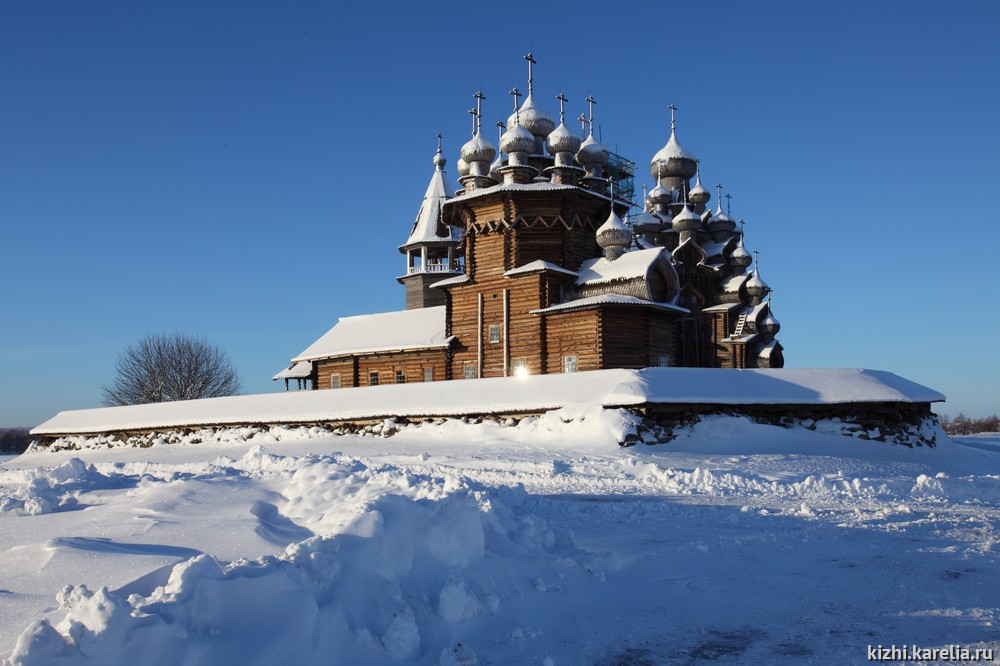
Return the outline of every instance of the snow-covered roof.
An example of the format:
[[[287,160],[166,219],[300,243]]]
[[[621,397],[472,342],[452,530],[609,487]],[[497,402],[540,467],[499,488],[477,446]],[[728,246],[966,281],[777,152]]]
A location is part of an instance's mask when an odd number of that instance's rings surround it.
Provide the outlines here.
[[[447,198],[447,192],[445,182],[445,172],[441,169],[436,169],[429,184],[411,232],[406,242],[401,248],[402,249],[425,243],[446,242],[457,240],[451,227],[447,225],[440,225],[443,204]],[[443,235],[439,235],[438,231],[439,225],[443,227]]]
[[[33,435],[89,434],[127,430],[143,430],[202,425],[308,423],[336,420],[529,412],[551,410],[574,404],[597,402],[607,407],[626,407],[654,403],[687,404],[833,404],[879,402],[923,403],[944,401],[944,395],[886,371],[853,369],[758,369],[650,368],[641,370],[613,370],[503,378],[388,385],[362,388],[274,393],[61,412],[31,431]]]
[[[544,271],[550,271],[564,274],[572,276],[578,276],[577,272],[565,268],[554,263],[542,260],[535,260],[519,267],[509,270],[504,273],[504,277],[512,277]]]
[[[723,303],[708,307],[703,308],[702,312],[725,312],[730,311],[735,308],[741,307],[743,305],[738,302],[734,303]]]
[[[643,277],[647,275],[650,268],[665,250],[661,247],[626,252],[612,262],[603,257],[584,261],[578,273],[577,284],[595,284]]]
[[[299,379],[309,377],[312,371],[312,363],[309,361],[301,361],[292,364],[291,366],[281,371],[272,377],[272,380],[291,379]]]
[[[671,311],[681,313],[689,313],[689,309],[666,303],[654,302],[630,296],[611,293],[578,299],[548,307],[529,311],[533,314],[544,314],[593,308],[608,305],[640,306]]]
[[[445,306],[432,307],[376,314],[342,317],[334,327],[292,360],[293,362],[342,356],[356,353],[438,348],[447,347],[453,338],[445,335]]]
[[[545,181],[525,183],[505,183],[483,188],[478,188],[470,192],[466,192],[447,201],[446,205],[458,202],[465,201],[502,192],[513,191],[545,191],[572,190],[607,201],[611,198],[606,195],[573,185],[557,184]]]
[[[430,285],[431,288],[438,288],[457,285],[466,283],[470,281],[468,274],[462,274],[457,276],[437,281]]]

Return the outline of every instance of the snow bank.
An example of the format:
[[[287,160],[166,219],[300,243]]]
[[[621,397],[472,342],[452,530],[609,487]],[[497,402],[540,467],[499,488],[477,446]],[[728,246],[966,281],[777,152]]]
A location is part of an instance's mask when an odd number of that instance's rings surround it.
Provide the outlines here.
[[[874,370],[824,369],[739,370],[692,368],[652,368],[641,370],[614,370],[521,377],[392,385],[349,389],[266,394],[62,412],[31,431],[33,435],[90,434],[128,430],[144,430],[240,424],[322,423],[331,421],[460,416],[477,414],[538,413],[581,403],[599,403],[606,407],[626,407],[654,403],[743,405],[797,404],[801,405],[888,402],[926,403],[945,400],[942,394],[887,372]]]
[[[522,509],[527,495],[522,488],[486,488],[459,478],[418,475],[386,465],[371,467],[352,459],[325,458],[306,463],[272,455],[257,446],[235,464],[248,471],[289,474],[280,519],[298,521],[317,535],[290,544],[280,556],[223,563],[203,554],[174,565],[165,584],[124,598],[104,587],[68,586],[57,595],[62,618],[54,623],[39,619],[20,636],[9,661],[12,666],[107,663],[177,664],[182,663],[374,663],[421,660],[427,663],[475,663],[475,652],[449,638],[490,628],[504,605],[558,590],[574,578],[598,576],[593,561],[574,546],[570,532],[550,530],[544,520]],[[49,476],[66,474],[57,467]]]

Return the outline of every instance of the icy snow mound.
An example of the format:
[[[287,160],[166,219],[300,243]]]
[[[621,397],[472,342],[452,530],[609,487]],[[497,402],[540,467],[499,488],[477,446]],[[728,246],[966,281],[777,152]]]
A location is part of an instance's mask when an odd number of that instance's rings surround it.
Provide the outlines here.
[[[97,487],[114,487],[114,483],[107,477],[97,472],[93,465],[86,465],[82,460],[74,457],[47,471],[33,469],[19,473],[23,480],[14,491],[6,494],[0,488],[0,512],[13,511],[26,515],[41,515],[77,507],[77,497],[82,490]],[[8,476],[18,472],[8,472]]]
[[[305,519],[315,536],[290,544],[280,556],[224,563],[202,554],[174,566],[166,584],[123,598],[103,587],[68,586],[56,597],[64,616],[56,623],[38,619],[19,637],[9,665],[121,663],[166,664],[376,663],[418,660],[434,663],[475,663],[475,653],[452,638],[491,625],[509,602],[561,589],[572,577],[600,577],[596,563],[574,546],[571,533],[551,531],[544,520],[523,510],[527,494],[521,489],[479,487],[456,476],[422,476],[387,465],[370,467],[354,459],[321,458],[294,465],[257,447],[236,464],[250,472],[291,475],[283,491],[285,519]],[[48,476],[72,475],[57,467]]]

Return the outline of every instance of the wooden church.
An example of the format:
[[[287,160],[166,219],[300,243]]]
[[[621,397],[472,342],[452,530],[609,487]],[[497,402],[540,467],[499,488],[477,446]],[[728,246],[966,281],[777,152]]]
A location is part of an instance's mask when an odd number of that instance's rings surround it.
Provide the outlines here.
[[[698,160],[679,143],[673,116],[668,143],[651,157],[650,169],[655,185],[630,220],[630,175],[620,160],[594,137],[593,98],[580,136],[565,124],[565,96],[559,95],[559,123],[537,105],[533,92],[533,58],[528,54],[528,92],[521,104],[515,88],[515,109],[496,148],[482,135],[482,94],[477,92],[472,137],[462,148],[457,167],[460,190],[449,192],[440,137],[431,180],[409,236],[399,249],[406,257],[406,273],[397,279],[406,288],[406,310],[341,318],[334,327],[293,359],[291,366],[273,377],[302,387],[337,388],[397,383],[658,366],[747,368],[777,368],[783,365],[778,322],[770,311],[769,290],[744,245],[742,231],[721,204],[721,186],[715,211],[709,204],[711,193],[702,186]]]

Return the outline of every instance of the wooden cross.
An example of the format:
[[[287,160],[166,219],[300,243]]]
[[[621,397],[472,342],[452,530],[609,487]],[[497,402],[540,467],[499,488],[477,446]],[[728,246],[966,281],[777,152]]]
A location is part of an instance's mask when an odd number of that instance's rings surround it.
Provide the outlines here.
[[[528,77],[529,95],[533,94],[533,70],[532,66],[538,62],[532,57],[534,56],[530,52],[526,55],[522,57],[528,61],[529,76]]]
[[[721,211],[722,188],[723,188],[722,184],[721,183],[717,183],[716,187],[718,192],[719,210]]]
[[[590,134],[593,135],[593,106],[597,103],[592,96],[593,95],[588,95],[585,101],[589,104],[589,114]]]
[[[731,194],[728,193],[724,196],[727,200],[727,214],[731,216]]]
[[[675,105],[671,104],[667,106],[671,113],[671,131],[673,132],[675,129],[675,112],[679,109]]]
[[[478,113],[474,107],[467,112],[472,115],[472,131],[473,137],[477,132],[478,127],[477,123],[478,119]]]
[[[565,103],[569,101],[565,96],[563,92],[559,92],[561,93],[555,98],[560,101],[560,123],[562,124],[564,121],[564,109]]]
[[[581,113],[577,120],[581,122],[581,132],[583,136],[586,136],[586,130],[587,124],[586,126],[587,120],[585,114]]]
[[[477,91],[474,95],[477,101],[476,104],[476,110],[475,114],[476,118],[476,131],[478,132],[481,125],[481,107],[482,101],[486,99],[485,95],[481,91]]]

